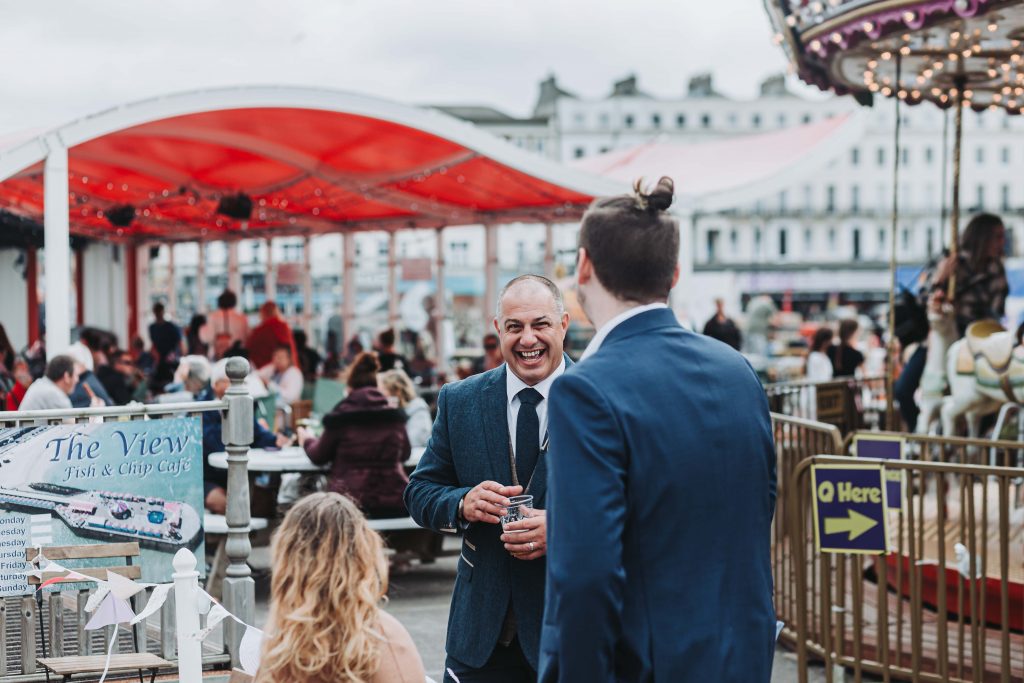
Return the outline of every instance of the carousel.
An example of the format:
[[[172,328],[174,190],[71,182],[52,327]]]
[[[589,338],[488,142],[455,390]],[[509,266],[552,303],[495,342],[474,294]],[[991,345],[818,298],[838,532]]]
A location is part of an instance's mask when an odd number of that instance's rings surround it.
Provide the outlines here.
[[[900,150],[903,106],[935,106],[946,111],[952,149],[944,166],[949,169],[949,183],[943,182],[944,207],[948,207],[948,261],[955,265],[963,238],[960,193],[961,152],[965,109],[995,112],[991,116],[1019,115],[1024,104],[1024,0],[764,0],[775,31],[774,40],[786,53],[793,73],[821,90],[854,97],[860,104],[893,110],[893,148]],[[951,496],[949,480],[938,476],[927,491],[923,483],[907,497],[920,501],[918,525],[932,530],[921,534],[918,553],[912,558],[901,549],[876,558],[872,565],[878,583],[936,624],[933,659],[918,651],[916,670],[943,672],[944,622],[970,623],[979,616],[983,625],[1003,632],[1007,645],[1024,631],[1024,512],[1018,485],[1005,534],[1000,534],[1003,552],[994,546],[982,555],[1009,559],[1002,568],[991,563],[983,571],[971,571],[971,558],[962,558],[966,536],[991,522],[983,517],[967,522],[967,504],[995,494],[984,476],[975,475],[974,484]],[[951,302],[957,301],[957,269],[952,267],[939,304],[928,307],[927,358],[922,379],[918,436],[890,432],[894,438],[904,437],[917,448],[906,457],[924,460],[932,458],[926,445],[956,436],[964,424],[969,435],[977,438],[982,417],[999,412],[993,438],[998,439],[1007,416],[1015,411],[1019,420],[1024,399],[1024,347],[995,320],[975,321],[961,337]],[[898,348],[896,340],[896,228],[900,219],[899,188],[901,154],[892,154],[891,272],[887,392],[889,430],[897,423],[893,387]],[[955,593],[973,582],[983,597],[967,606]],[[991,672],[975,660],[972,680],[989,680]],[[1019,466],[1021,450],[1009,451],[999,464]],[[910,532],[902,510],[895,521],[901,540]],[[988,451],[974,445],[974,461],[990,465]],[[1007,664],[997,681],[1016,677]],[[916,575],[920,585],[915,593],[908,577]],[[960,568],[944,561],[955,556],[962,560]],[[1008,609],[999,610],[999,598],[1005,598]],[[879,648],[887,649],[881,632]]]

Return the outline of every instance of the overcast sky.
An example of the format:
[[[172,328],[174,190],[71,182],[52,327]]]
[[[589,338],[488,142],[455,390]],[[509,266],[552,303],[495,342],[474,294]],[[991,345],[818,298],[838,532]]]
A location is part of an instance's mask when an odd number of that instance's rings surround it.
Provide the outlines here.
[[[339,0],[91,0],[14,0],[0,10],[0,133],[31,127],[50,126],[121,103],[181,90],[245,84],[311,85],[365,93],[409,103],[488,104],[520,116],[530,113],[540,80],[554,72],[563,88],[592,99],[608,94],[612,81],[636,72],[642,88],[662,98],[681,95],[691,74],[712,70],[718,89],[733,97],[754,97],[761,78],[786,69],[781,50],[770,43],[771,31],[761,0]]]

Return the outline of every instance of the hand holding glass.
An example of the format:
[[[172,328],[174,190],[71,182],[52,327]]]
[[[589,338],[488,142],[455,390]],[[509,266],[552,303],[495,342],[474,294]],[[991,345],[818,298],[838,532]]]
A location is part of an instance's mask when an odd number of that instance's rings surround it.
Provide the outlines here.
[[[502,529],[507,533],[522,533],[525,529],[507,531],[507,525],[530,517],[532,513],[533,503],[533,495],[509,496],[509,505],[507,506],[505,514],[501,516]]]

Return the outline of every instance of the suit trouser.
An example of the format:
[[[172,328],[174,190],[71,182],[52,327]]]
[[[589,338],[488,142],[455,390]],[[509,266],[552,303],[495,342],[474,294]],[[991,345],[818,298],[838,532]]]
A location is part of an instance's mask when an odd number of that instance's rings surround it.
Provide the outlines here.
[[[517,636],[508,646],[496,645],[491,657],[483,667],[473,668],[463,664],[449,655],[446,659],[444,672],[442,676],[443,683],[536,683],[537,675],[523,653]]]

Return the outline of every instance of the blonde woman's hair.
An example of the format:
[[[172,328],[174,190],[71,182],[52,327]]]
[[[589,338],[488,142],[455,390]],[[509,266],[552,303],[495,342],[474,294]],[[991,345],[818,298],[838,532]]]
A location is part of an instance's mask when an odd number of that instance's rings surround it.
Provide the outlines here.
[[[387,589],[388,568],[380,536],[369,527],[363,515],[350,499],[337,493],[315,493],[300,500],[286,515],[272,542],[273,574],[268,629],[256,682],[261,683],[301,682],[306,683],[366,683],[378,671],[384,638],[379,622],[379,604]]]
[[[397,397],[399,406],[403,408],[410,402],[414,400],[417,396],[413,382],[405,372],[398,369],[394,369],[382,373],[378,375],[378,381],[386,394]]]

